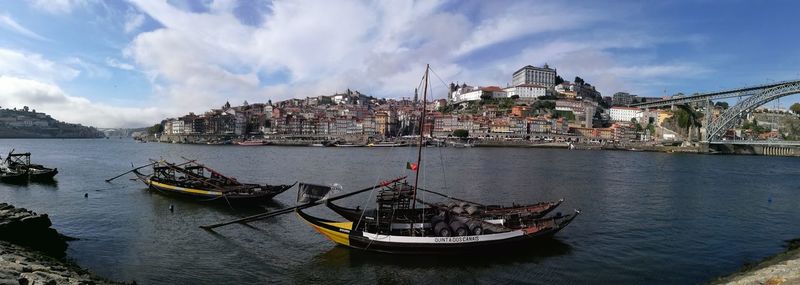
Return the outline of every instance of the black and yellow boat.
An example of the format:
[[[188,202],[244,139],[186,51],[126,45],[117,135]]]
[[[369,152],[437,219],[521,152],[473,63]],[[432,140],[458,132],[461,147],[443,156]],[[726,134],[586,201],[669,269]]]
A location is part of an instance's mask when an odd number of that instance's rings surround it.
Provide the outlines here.
[[[536,240],[551,237],[570,223],[577,217],[580,211],[565,215],[560,213],[546,218],[526,219],[512,212],[502,215],[497,215],[491,219],[454,212],[446,207],[438,207],[418,199],[418,202],[426,204],[428,210],[426,214],[420,210],[407,207],[413,197],[413,188],[402,186],[408,183],[396,183],[379,191],[377,212],[374,219],[361,218],[354,221],[333,221],[316,217],[304,212],[302,208],[294,209],[298,216],[323,236],[337,244],[363,250],[393,253],[423,254],[428,253],[469,253],[474,251],[491,250],[502,248],[512,248]]]
[[[271,199],[275,196],[286,191],[294,185],[277,185],[246,183],[242,183],[234,178],[226,176],[206,166],[192,160],[181,164],[175,164],[164,161],[159,161],[152,164],[153,174],[143,174],[137,169],[132,170],[138,179],[147,185],[150,189],[169,194],[178,194],[184,196],[197,198],[206,201],[249,202],[259,202]]]

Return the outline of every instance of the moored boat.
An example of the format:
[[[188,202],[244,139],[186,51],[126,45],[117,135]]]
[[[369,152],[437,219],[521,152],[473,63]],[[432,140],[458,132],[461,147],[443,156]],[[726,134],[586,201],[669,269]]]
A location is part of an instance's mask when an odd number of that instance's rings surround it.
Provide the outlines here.
[[[35,164],[31,163],[31,153],[16,153],[12,150],[2,162],[2,168],[4,168],[7,177],[3,180],[21,180],[26,179],[33,182],[49,182],[53,180],[54,176],[58,174],[58,168],[49,168],[39,164]]]
[[[196,161],[191,160],[180,164],[175,164],[164,161],[159,161],[152,164],[152,174],[144,174],[137,169],[132,170],[138,179],[147,185],[150,189],[165,193],[174,194],[197,198],[206,201],[249,202],[260,202],[271,199],[275,196],[286,191],[294,185],[276,185],[249,183],[241,183],[237,179],[226,176]]]
[[[245,146],[259,146],[268,145],[269,143],[268,141],[262,140],[249,140],[245,141],[235,143],[238,145]]]

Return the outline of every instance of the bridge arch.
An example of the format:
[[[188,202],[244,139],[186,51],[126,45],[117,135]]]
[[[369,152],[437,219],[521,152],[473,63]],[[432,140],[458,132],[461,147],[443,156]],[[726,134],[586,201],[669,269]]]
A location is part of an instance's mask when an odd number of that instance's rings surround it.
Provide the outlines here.
[[[707,141],[714,141],[720,139],[724,132],[738,124],[741,118],[751,113],[757,108],[771,101],[791,95],[800,94],[800,80],[774,86],[754,92],[754,94],[737,104],[729,108],[707,126]]]

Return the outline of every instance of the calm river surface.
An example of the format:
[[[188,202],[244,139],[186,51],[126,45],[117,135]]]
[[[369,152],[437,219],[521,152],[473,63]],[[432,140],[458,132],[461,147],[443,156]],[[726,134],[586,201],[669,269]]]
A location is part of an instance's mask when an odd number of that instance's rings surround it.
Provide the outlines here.
[[[584,211],[569,227],[557,234],[555,240],[509,253],[497,251],[496,256],[464,257],[395,256],[365,253],[335,246],[293,215],[256,222],[250,226],[232,225],[208,233],[197,226],[262,212],[263,208],[231,208],[226,205],[210,205],[149,192],[143,184],[124,178],[109,184],[103,180],[148,162],[147,158],[177,160],[183,156],[197,159],[241,180],[285,184],[301,181],[322,184],[340,183],[346,191],[367,187],[379,181],[411,173],[403,167],[415,156],[413,148],[343,148],[218,146],[140,143],[127,139],[94,140],[0,140],[0,151],[33,152],[33,161],[60,168],[56,185],[0,186],[0,201],[49,214],[59,232],[81,239],[70,243],[68,257],[102,277],[145,284],[296,283],[381,283],[470,284],[474,283],[591,284],[686,284],[701,283],[782,250],[783,240],[800,237],[800,159],[756,156],[719,156],[680,154],[500,148],[426,148],[421,185],[470,200],[503,203],[566,199],[559,210],[566,213],[577,207]],[[294,205],[296,188],[280,195],[264,208],[275,209]],[[342,203],[361,206],[369,196],[361,194]],[[314,208],[310,212],[331,218],[337,217],[325,208]]]

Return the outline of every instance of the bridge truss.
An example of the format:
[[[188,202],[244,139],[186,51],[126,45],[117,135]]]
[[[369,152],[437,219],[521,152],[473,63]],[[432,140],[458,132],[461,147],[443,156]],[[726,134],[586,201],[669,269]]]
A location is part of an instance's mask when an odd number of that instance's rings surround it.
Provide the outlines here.
[[[741,88],[701,94],[696,95],[642,103],[630,105],[641,109],[664,107],[693,103],[705,103],[707,107],[706,120],[706,135],[704,140],[708,142],[718,142],[727,130],[740,123],[741,119],[745,117],[756,109],[756,108],[779,98],[800,93],[800,80],[794,80]],[[716,100],[737,97],[748,97],[732,107],[730,107],[726,110],[715,119],[711,120],[709,111],[712,100]]]

